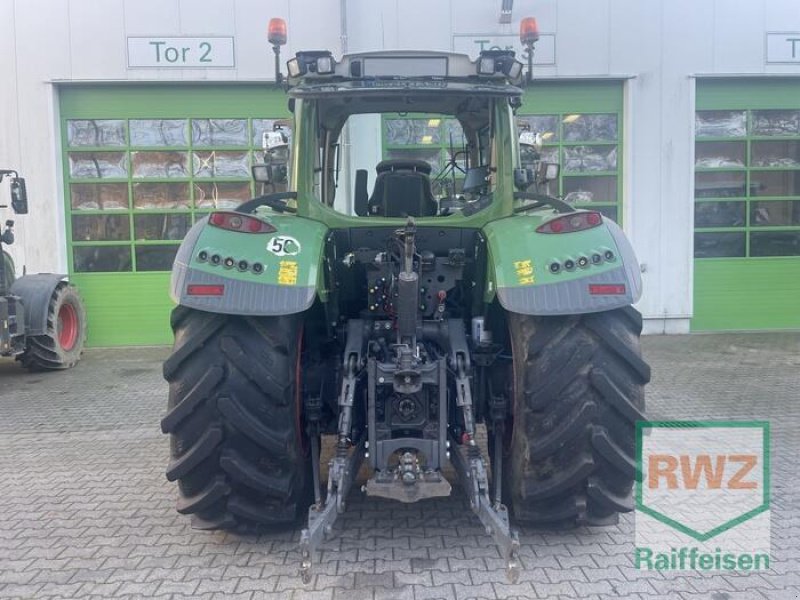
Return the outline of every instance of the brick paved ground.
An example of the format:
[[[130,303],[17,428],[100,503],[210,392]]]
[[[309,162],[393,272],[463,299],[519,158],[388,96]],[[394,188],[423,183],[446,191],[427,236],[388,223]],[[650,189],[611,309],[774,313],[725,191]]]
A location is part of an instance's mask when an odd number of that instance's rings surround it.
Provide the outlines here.
[[[27,374],[8,361],[0,362],[0,598],[92,597],[361,599],[494,598],[660,598],[721,600],[800,599],[800,501],[797,460],[800,446],[800,333],[646,338],[643,345],[655,375],[648,394],[652,418],[703,418],[770,419],[773,429],[772,571],[755,575],[683,573],[674,577],[636,571],[632,565],[633,518],[627,516],[617,527],[562,533],[521,532],[523,573],[517,585],[507,585],[499,556],[460,497],[407,506],[353,495],[310,585],[304,587],[297,576],[297,532],[248,537],[192,531],[187,519],[174,512],[174,489],[163,477],[168,442],[158,429],[166,394],[159,370],[167,349],[92,350],[71,373]]]

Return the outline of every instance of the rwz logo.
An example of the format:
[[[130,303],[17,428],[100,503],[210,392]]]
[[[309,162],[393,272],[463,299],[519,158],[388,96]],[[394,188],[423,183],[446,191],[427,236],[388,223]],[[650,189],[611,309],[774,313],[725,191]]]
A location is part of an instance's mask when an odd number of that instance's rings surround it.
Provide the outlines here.
[[[695,568],[726,569],[750,569],[768,563],[769,531],[769,424],[765,422],[711,421],[637,422],[636,563],[640,568],[672,569]]]

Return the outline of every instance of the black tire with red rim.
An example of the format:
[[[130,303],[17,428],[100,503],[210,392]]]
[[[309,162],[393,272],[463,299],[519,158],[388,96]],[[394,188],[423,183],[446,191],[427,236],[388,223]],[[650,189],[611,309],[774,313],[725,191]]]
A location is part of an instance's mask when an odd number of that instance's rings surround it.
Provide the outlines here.
[[[178,482],[177,512],[192,515],[192,526],[201,529],[251,530],[263,526],[292,525],[306,512],[311,502],[312,486],[311,461],[302,425],[300,374],[303,318],[300,314],[275,317],[247,317],[215,314],[179,307],[173,311],[171,321],[175,337],[173,352],[164,365],[164,377],[169,383],[168,410],[161,423],[162,431],[171,435],[171,461],[167,469],[167,480]]]
[[[82,300],[75,287],[66,282],[61,282],[52,293],[48,307],[47,330],[43,335],[28,336],[26,340],[26,350],[19,358],[24,367],[34,370],[56,370],[72,368],[79,360],[83,349],[86,336],[86,311]]]

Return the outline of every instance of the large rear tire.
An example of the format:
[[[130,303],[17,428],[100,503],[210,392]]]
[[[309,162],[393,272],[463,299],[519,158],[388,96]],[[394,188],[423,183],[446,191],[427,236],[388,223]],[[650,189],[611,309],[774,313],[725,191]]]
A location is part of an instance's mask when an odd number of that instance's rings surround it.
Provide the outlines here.
[[[619,513],[633,510],[632,488],[636,473],[635,450],[635,421],[644,419],[644,385],[650,380],[650,369],[641,356],[639,341],[642,324],[641,315],[631,307],[606,312],[562,317],[542,317],[508,314],[514,369],[514,392],[513,425],[509,451],[510,467],[506,472],[505,483],[516,520],[547,527],[612,524],[617,522]]]
[[[44,334],[26,337],[26,350],[19,358],[23,366],[32,370],[61,370],[73,367],[80,360],[86,337],[86,311],[82,300],[75,287],[67,282],[61,282],[56,287],[51,296],[48,307],[47,328]]]
[[[167,479],[178,482],[177,512],[193,515],[192,525],[201,529],[250,529],[294,524],[310,505],[311,460],[305,447],[301,421],[300,366],[303,320],[297,315],[274,317],[248,317],[221,315],[177,307],[171,315],[175,338],[173,352],[164,365],[164,376],[170,385],[168,411],[161,424],[163,432],[171,434],[171,461],[167,469]]]

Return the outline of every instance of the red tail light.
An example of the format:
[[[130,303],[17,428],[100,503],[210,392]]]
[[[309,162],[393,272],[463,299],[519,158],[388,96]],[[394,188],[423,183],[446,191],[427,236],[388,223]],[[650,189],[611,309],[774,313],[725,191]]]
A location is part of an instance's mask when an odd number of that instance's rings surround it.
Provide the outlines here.
[[[186,290],[187,295],[196,296],[220,296],[224,295],[224,285],[218,285],[188,284]]]
[[[539,233],[553,234],[574,232],[589,229],[597,226],[602,223],[602,215],[598,212],[590,211],[578,212],[558,217],[547,222],[539,226],[536,230]]]
[[[277,230],[271,225],[257,218],[236,212],[219,211],[211,213],[209,219],[209,223],[214,226],[231,231],[246,233],[273,233]]]
[[[626,292],[626,286],[623,284],[589,284],[589,291],[590,295],[624,295]]]

